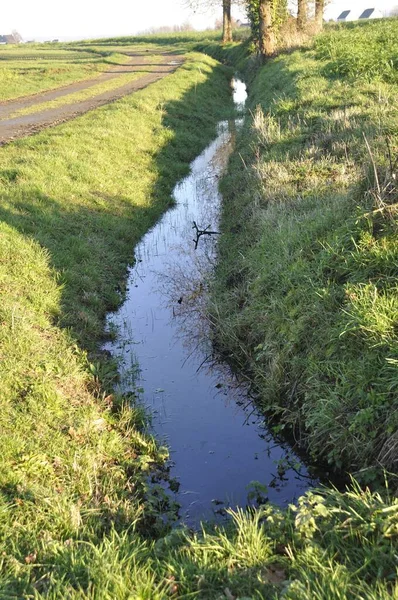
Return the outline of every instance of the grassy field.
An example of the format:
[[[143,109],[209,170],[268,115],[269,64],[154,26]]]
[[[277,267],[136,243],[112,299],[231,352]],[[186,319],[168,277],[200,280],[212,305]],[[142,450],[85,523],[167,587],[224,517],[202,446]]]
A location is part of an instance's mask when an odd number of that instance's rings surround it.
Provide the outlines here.
[[[142,91],[58,127],[0,148],[0,378],[1,425],[0,448],[0,598],[97,600],[187,598],[225,600],[282,598],[294,600],[386,600],[397,595],[398,501],[385,489],[382,496],[353,484],[347,493],[331,489],[308,493],[285,512],[267,505],[251,512],[237,511],[226,527],[203,525],[202,533],[166,527],[174,508],[152,477],[168,477],[163,467],[167,454],[146,431],[146,417],[132,392],[124,398],[114,393],[115,366],[99,353],[106,311],[116,308],[123,298],[127,266],[133,256],[134,245],[171,202],[171,192],[176,182],[187,173],[189,163],[215,134],[215,122],[230,115],[229,72],[209,57],[193,53],[176,73]],[[254,378],[266,409],[277,416],[280,429],[292,425],[312,452],[343,468],[351,462],[371,476],[377,448],[391,450],[385,457],[394,459],[394,441],[397,350],[395,183],[389,175],[389,154],[396,153],[395,83],[382,77],[376,83],[328,72],[330,60],[318,54],[325,34],[313,50],[280,56],[260,69],[250,84],[252,117],[247,121],[223,185],[225,201],[218,279],[214,307],[220,347]],[[244,64],[248,48],[231,45],[226,51],[205,40],[209,50]],[[381,189],[376,185],[372,161],[376,164]],[[362,132],[371,148],[371,160]]]
[[[398,305],[397,286],[398,265],[396,162],[398,147],[397,83],[390,66],[396,61],[397,19],[354,28],[337,29],[317,37],[313,49],[280,56],[259,70],[250,87],[251,115],[223,185],[225,204],[217,286],[213,311],[218,328],[218,343],[239,367],[250,371],[259,393],[262,407],[277,418],[276,429],[293,428],[295,437],[316,457],[339,469],[358,472],[364,481],[372,482],[382,467],[397,472]],[[377,76],[368,77],[369,56],[387,56],[386,61],[379,60]],[[374,52],[365,53],[366,46],[374,48]]]
[[[145,53],[145,59],[156,58],[156,53],[167,52],[178,54],[194,50],[198,43],[213,43],[218,45],[221,35],[221,31],[209,31],[204,33],[200,32],[177,33],[172,35],[154,35],[115,38],[68,43],[34,44],[24,44],[17,46],[2,46],[0,50],[0,102],[50,90],[79,81],[96,77],[114,65],[125,64],[130,58],[124,53],[131,52]],[[248,35],[248,29],[236,30],[234,35],[237,40],[245,39]],[[108,82],[100,85],[112,87],[105,89],[111,89],[115,82]]]
[[[35,45],[9,47],[3,46],[0,50],[0,101],[9,100],[27,95],[39,93],[85,79],[94,78],[115,64],[124,63],[129,59],[125,55],[107,50],[97,52],[90,49],[85,51],[64,49],[61,45]]]
[[[392,83],[398,83],[398,52],[397,23],[396,19],[386,19],[381,22],[375,21],[346,24],[342,27],[337,25],[329,26],[327,33],[315,40],[316,57],[326,61],[326,71],[329,76],[339,76],[370,81],[386,81]]]
[[[84,48],[88,46],[96,49],[103,48],[111,48],[113,51],[121,46],[130,48],[133,46],[135,49],[144,48],[149,51],[157,50],[162,47],[165,51],[178,52],[182,50],[191,50],[196,43],[202,43],[215,42],[220,44],[222,37],[222,30],[220,30],[178,32],[166,34],[144,34],[137,36],[131,36],[94,40],[90,40],[79,43],[79,47]],[[250,37],[250,28],[239,28],[233,30],[233,37],[235,42],[242,42]]]
[[[71,104],[78,103],[109,91],[115,91],[119,88],[141,77],[146,74],[151,72],[151,66],[146,69],[143,68],[138,71],[122,74],[115,78],[93,85],[86,89],[63,96],[51,101],[41,102],[16,111],[11,114],[7,115],[6,119],[10,119],[24,115],[32,114],[43,111]]]

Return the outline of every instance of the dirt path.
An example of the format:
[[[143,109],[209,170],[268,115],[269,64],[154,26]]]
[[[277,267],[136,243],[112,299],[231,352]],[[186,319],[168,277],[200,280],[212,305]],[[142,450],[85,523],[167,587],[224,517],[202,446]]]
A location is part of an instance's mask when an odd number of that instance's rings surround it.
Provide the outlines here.
[[[144,53],[127,54],[131,57],[129,63],[112,67],[106,72],[94,79],[85,80],[45,92],[5,102],[0,104],[0,146],[4,144],[18,138],[33,134],[44,128],[52,126],[73,118],[95,108],[118,99],[128,94],[141,89],[158,80],[177,69],[183,63],[183,57],[169,54],[156,55],[156,63]],[[17,111],[66,96],[128,73],[135,73],[144,72],[143,76],[119,87],[98,94],[87,99],[33,113],[12,118],[6,118]]]

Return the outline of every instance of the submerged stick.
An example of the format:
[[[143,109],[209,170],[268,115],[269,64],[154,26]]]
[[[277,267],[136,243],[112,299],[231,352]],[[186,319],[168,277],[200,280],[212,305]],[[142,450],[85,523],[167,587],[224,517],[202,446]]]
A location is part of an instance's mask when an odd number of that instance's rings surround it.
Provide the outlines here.
[[[195,244],[195,250],[197,249],[200,238],[203,235],[220,235],[220,232],[214,231],[209,231],[210,225],[204,229],[199,229],[199,228],[194,220],[192,228],[196,230],[196,239],[193,240]]]

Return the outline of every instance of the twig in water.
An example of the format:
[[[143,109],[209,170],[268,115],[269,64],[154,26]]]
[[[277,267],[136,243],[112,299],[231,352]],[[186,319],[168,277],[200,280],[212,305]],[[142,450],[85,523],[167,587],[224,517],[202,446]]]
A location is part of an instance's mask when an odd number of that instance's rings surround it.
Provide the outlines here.
[[[247,415],[244,421],[244,425],[246,425],[251,417],[256,411],[256,407],[254,407],[250,413],[250,414]]]
[[[214,231],[209,231],[210,225],[204,229],[199,229],[199,228],[194,220],[193,222],[193,226],[192,228],[196,230],[196,239],[193,240],[195,244],[195,250],[197,249],[200,238],[203,235],[220,235],[220,232]]]

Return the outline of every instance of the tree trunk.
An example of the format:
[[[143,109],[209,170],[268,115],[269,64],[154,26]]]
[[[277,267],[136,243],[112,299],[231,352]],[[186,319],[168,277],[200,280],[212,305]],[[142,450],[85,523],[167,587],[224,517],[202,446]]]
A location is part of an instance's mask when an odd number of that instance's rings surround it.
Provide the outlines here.
[[[297,27],[299,31],[303,31],[307,22],[307,0],[298,0],[297,21]]]
[[[324,2],[324,0],[315,0],[315,23],[317,31],[321,31],[323,27]]]
[[[231,0],[223,0],[223,40],[222,38],[223,43],[228,43],[233,41],[232,34],[231,6]]]
[[[275,48],[275,36],[272,19],[272,0],[259,0],[259,45],[261,56],[264,58],[268,57],[274,54]]]

